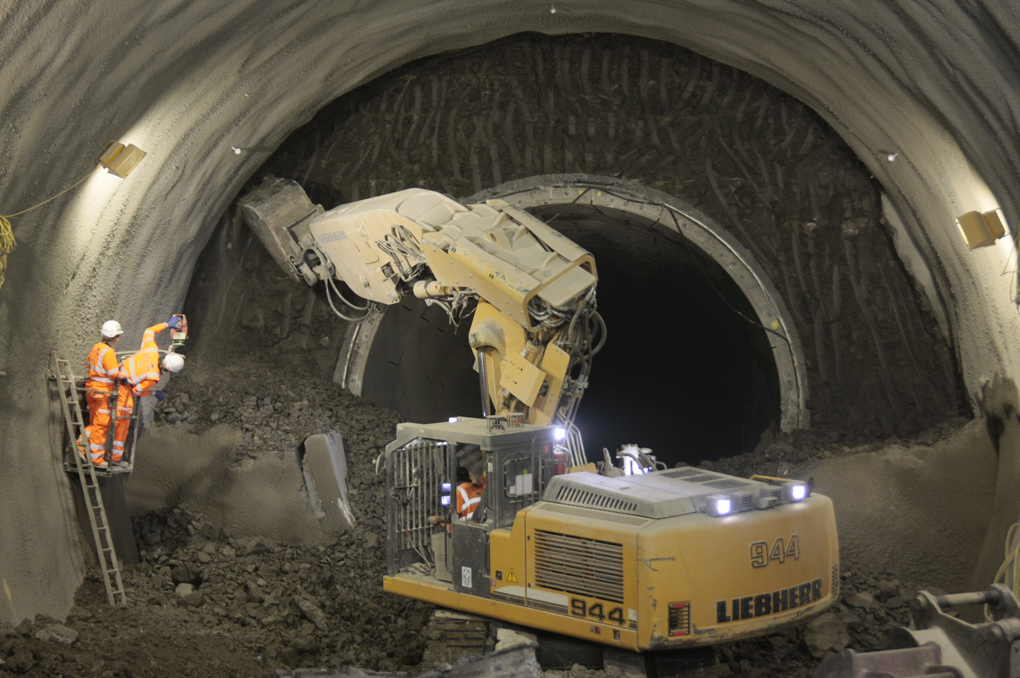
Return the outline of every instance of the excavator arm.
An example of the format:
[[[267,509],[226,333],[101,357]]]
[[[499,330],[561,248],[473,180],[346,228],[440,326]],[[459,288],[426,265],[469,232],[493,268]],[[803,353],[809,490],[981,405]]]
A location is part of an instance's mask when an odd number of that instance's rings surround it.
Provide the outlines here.
[[[409,189],[343,205],[327,211],[311,202],[298,183],[269,177],[239,203],[243,215],[273,257],[291,277],[311,285],[324,283],[331,306],[342,317],[355,320],[337,308],[338,303],[364,318],[381,305],[392,305],[410,294],[442,307],[454,325],[470,313],[472,317],[468,340],[480,378],[483,415],[520,415],[527,423],[571,426],[587,381],[592,359],[605,337],[605,327],[595,308],[596,268],[591,254],[535,217],[499,199],[466,206],[431,190]],[[339,281],[362,300],[361,304],[345,299]]]

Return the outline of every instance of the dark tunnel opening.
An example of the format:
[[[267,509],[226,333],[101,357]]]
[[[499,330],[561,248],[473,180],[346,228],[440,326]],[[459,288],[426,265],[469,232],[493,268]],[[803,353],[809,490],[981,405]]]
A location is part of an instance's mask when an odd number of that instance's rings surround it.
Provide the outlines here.
[[[593,253],[599,270],[599,309],[609,330],[605,346],[595,360],[591,381],[577,419],[591,456],[606,446],[611,452],[627,442],[651,448],[659,459],[671,465],[677,462],[696,463],[751,451],[767,426],[777,427],[780,414],[778,378],[768,339],[756,322],[755,311],[729,275],[714,261],[677,234],[660,227],[635,224],[622,215],[585,214],[581,207],[563,211],[551,224]],[[553,209],[535,210],[540,218]]]

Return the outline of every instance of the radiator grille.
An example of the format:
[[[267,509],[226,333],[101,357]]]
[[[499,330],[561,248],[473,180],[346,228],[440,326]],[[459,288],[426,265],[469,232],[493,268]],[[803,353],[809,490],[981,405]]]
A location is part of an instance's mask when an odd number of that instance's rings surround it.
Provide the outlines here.
[[[539,530],[536,530],[534,537],[535,561],[535,581],[539,587],[620,603],[624,603],[623,544],[601,541]]]
[[[723,475],[711,472],[706,472],[699,469],[683,468],[681,469],[674,469],[662,472],[662,476],[680,480],[687,482],[700,484],[717,489],[723,490],[749,486],[751,483],[738,479],[727,477]]]
[[[560,489],[554,501],[576,505],[624,513],[634,513],[638,507],[636,503],[575,487],[564,485]]]
[[[734,479],[720,479],[710,482],[703,483],[705,486],[714,488],[715,489],[725,490],[748,486],[749,483]]]
[[[649,522],[650,518],[616,513],[612,513],[574,506],[554,504],[550,504],[543,506],[543,511],[572,515],[593,519],[630,525],[642,526]]]
[[[690,602],[680,602],[669,604],[669,634],[671,637],[686,636],[690,634]]]

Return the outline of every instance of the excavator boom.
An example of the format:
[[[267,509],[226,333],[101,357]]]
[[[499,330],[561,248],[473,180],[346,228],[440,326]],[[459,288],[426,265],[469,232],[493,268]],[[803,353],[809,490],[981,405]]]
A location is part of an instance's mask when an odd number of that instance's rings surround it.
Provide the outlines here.
[[[383,305],[393,305],[409,294],[444,308],[453,324],[468,314],[473,315],[468,339],[480,377],[483,415],[520,415],[527,423],[571,426],[595,355],[606,332],[595,304],[596,266],[591,254],[538,219],[499,200],[466,206],[438,193],[422,189],[409,189],[347,204],[326,211],[311,202],[297,183],[270,177],[239,203],[246,220],[278,263],[293,278],[312,285],[324,283],[332,305],[345,302],[350,312],[364,315]],[[366,304],[348,303],[337,283],[342,283]]]

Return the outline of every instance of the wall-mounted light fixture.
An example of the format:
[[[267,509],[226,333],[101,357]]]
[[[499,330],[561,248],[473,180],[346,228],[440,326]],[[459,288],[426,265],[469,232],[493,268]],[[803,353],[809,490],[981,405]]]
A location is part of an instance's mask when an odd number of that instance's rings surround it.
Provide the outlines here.
[[[999,238],[1005,235],[1005,220],[1001,208],[983,213],[972,211],[957,217],[956,223],[969,249],[974,249],[991,245]]]
[[[120,178],[126,177],[145,156],[146,152],[131,144],[124,145],[118,141],[109,141],[97,158],[97,162],[111,174]]]

